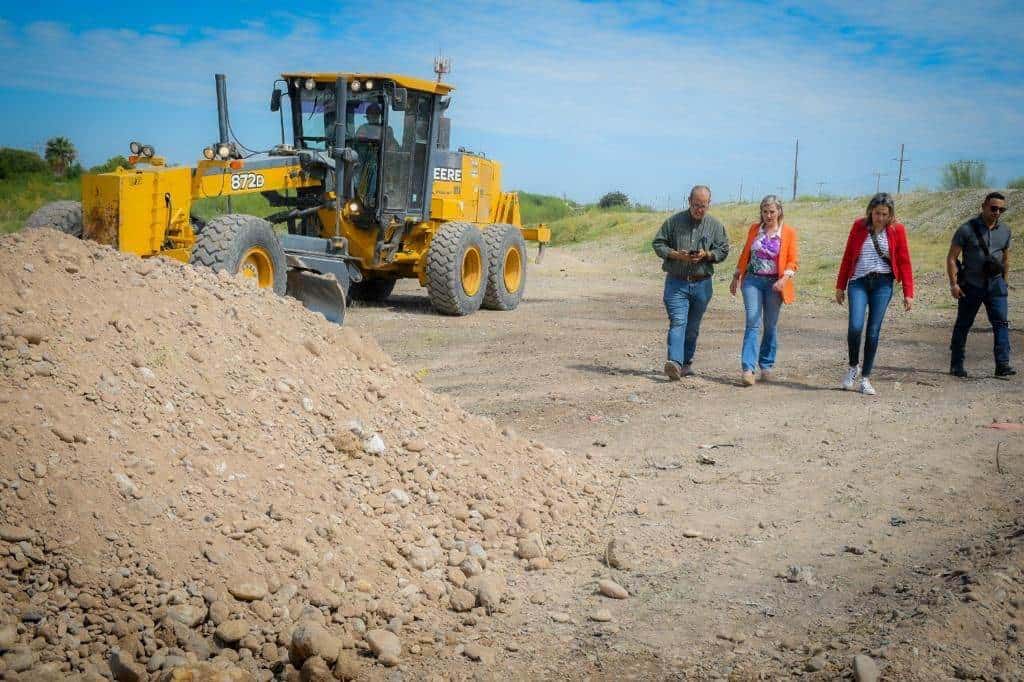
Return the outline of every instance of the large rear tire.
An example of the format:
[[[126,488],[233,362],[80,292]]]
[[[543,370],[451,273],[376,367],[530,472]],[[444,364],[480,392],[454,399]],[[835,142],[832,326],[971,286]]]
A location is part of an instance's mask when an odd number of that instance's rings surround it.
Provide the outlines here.
[[[233,275],[240,272],[245,276],[255,279],[259,288],[272,288],[275,293],[284,296],[287,286],[287,263],[284,251],[269,222],[258,217],[244,214],[229,214],[210,220],[198,236],[190,258],[192,264],[205,266],[217,271],[224,270]]]
[[[494,224],[483,232],[488,257],[487,284],[482,306],[487,309],[506,311],[515,309],[522,299],[526,282],[526,244],[521,232],[516,226],[505,224]]]
[[[397,280],[376,278],[377,279],[365,279],[357,283],[351,283],[349,290],[349,296],[350,300],[377,303],[383,302],[391,295],[396,284]]]
[[[436,310],[444,314],[462,316],[470,314],[479,309],[486,291],[487,252],[483,236],[478,228],[469,223],[451,222],[441,227],[431,242],[427,255],[426,271],[428,292],[431,303]]]
[[[78,238],[82,238],[83,230],[82,203],[78,201],[63,200],[45,204],[31,214],[25,222],[24,227],[29,229],[46,228],[52,228]]]

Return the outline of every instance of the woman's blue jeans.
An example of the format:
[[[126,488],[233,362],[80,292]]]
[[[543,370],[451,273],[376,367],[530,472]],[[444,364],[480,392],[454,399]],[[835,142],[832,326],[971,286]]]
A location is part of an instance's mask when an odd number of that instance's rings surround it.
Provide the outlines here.
[[[863,362],[861,373],[864,377],[870,376],[876,356],[881,328],[886,311],[892,298],[894,278],[892,274],[870,273],[865,276],[849,282],[847,291],[849,312],[848,341],[850,367],[858,364],[862,331],[865,327],[865,314],[867,318]]]
[[[752,372],[756,369],[770,370],[775,364],[777,348],[777,335],[776,328],[782,304],[781,294],[772,288],[777,280],[777,276],[765,276],[746,274],[743,279],[741,289],[745,310],[745,328],[741,356],[742,370]],[[759,347],[758,345],[758,333],[763,328]]]

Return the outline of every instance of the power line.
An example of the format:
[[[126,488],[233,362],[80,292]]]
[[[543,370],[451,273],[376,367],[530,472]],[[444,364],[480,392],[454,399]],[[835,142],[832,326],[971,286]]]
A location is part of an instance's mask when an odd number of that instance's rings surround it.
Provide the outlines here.
[[[880,178],[889,174],[876,171],[872,173],[876,178],[876,193],[880,192]]]
[[[901,194],[901,189],[904,179],[903,172],[904,164],[911,160],[904,158],[904,144],[900,143],[900,150],[898,159],[892,159],[899,162],[897,189],[897,195]]]
[[[796,141],[793,172],[793,177],[792,200],[796,201],[797,192],[798,170],[799,144],[798,138]]]

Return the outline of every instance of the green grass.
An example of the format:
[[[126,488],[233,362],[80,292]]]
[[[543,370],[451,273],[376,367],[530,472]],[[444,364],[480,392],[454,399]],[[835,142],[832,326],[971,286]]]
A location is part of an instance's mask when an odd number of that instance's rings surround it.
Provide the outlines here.
[[[534,225],[538,223],[548,223],[572,215],[573,209],[569,202],[559,197],[531,193],[519,191],[521,217],[524,225]]]
[[[801,250],[800,286],[823,296],[830,296],[851,222],[864,213],[868,197],[848,199],[805,198],[785,204],[785,220],[799,230]],[[966,190],[957,192],[915,193],[903,195],[897,199],[897,218],[907,226],[912,258],[917,273],[932,273],[943,278],[944,262],[952,232],[963,222],[978,212],[985,190]],[[561,246],[604,240],[613,241],[621,245],[625,252],[651,254],[651,240],[670,212],[624,213],[609,211],[591,210],[583,214],[551,222],[552,245]],[[750,224],[758,218],[758,205],[750,202],[712,205],[711,211],[726,227],[732,249],[726,268],[732,270]],[[1024,230],[1024,190],[1007,190],[1007,202],[1011,209],[1004,219],[1018,235]],[[1011,269],[1016,272],[1022,269],[1021,259],[1011,259]]]
[[[46,203],[59,200],[80,200],[80,179],[66,180],[56,179],[47,174],[31,174],[0,180],[0,233],[10,233],[19,230],[29,215],[35,210]]]
[[[260,193],[236,196],[231,198],[231,212],[265,217],[284,209],[271,206]],[[198,200],[193,203],[192,214],[206,220],[228,213],[228,198],[208,198]]]
[[[634,254],[650,254],[650,241],[669,213],[624,208],[603,210],[591,206],[574,216],[574,206],[559,197],[519,192],[524,225],[546,222],[552,230],[552,244],[556,246],[607,240]],[[786,221],[800,230],[801,256],[800,285],[829,296],[851,221],[863,214],[868,197],[850,199],[802,197],[796,201],[785,203]],[[977,212],[985,190],[962,190],[951,192],[914,192],[898,197],[897,217],[908,226],[914,269],[941,277],[944,260],[952,230]],[[19,230],[30,213],[47,202],[66,199],[80,199],[80,179],[59,179],[46,174],[30,174],[0,181],[0,234]],[[745,238],[747,226],[758,217],[758,206],[752,203],[729,203],[713,206],[711,213],[726,225],[733,250],[727,268],[735,264],[736,253]],[[259,193],[232,198],[232,211],[265,217],[277,211]],[[1024,190],[1006,190],[1010,210],[1003,218],[1019,236],[1024,230]],[[194,204],[194,213],[206,220],[227,212],[227,199],[203,199]],[[1021,259],[1010,259],[1014,272],[1022,270]]]
[[[81,195],[81,178],[61,180],[44,173],[0,180],[0,233],[9,233],[19,230],[29,215],[43,204],[53,201],[70,199],[79,200]],[[523,223],[529,225],[557,220],[572,214],[571,205],[559,197],[520,192],[520,198]],[[274,207],[259,193],[232,197],[232,211],[265,217],[280,210]],[[211,198],[195,201],[192,213],[206,220],[228,212],[226,198]]]

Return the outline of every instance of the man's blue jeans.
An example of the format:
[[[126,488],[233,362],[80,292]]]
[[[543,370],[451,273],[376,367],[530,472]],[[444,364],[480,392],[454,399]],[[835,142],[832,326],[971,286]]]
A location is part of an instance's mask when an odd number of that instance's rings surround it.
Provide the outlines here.
[[[712,297],[712,282],[710,277],[693,283],[666,274],[663,300],[670,320],[670,325],[667,337],[668,359],[682,365],[691,364],[695,351],[702,317]]]
[[[781,294],[772,288],[778,278],[774,276],[763,276],[748,274],[743,277],[741,289],[746,313],[741,359],[742,370],[754,372],[758,367],[768,371],[774,366],[777,348],[777,339],[776,328],[782,304]],[[758,347],[758,333],[762,328],[763,319],[763,331],[759,349]]]
[[[847,291],[849,311],[848,340],[849,362],[850,367],[858,365],[861,336],[865,326],[865,313],[867,316],[867,326],[864,345],[864,355],[861,373],[864,377],[870,376],[876,355],[882,323],[893,294],[894,277],[890,274],[870,273],[865,276],[849,282]]]
[[[984,305],[993,330],[994,344],[994,358],[997,366],[1010,365],[1010,345],[1008,319],[1008,293],[1007,284],[1003,276],[990,279],[988,288],[978,287],[965,282],[961,287],[963,295],[958,301],[958,312],[950,344],[952,365],[962,365],[965,357],[965,348],[967,337],[980,307]]]

